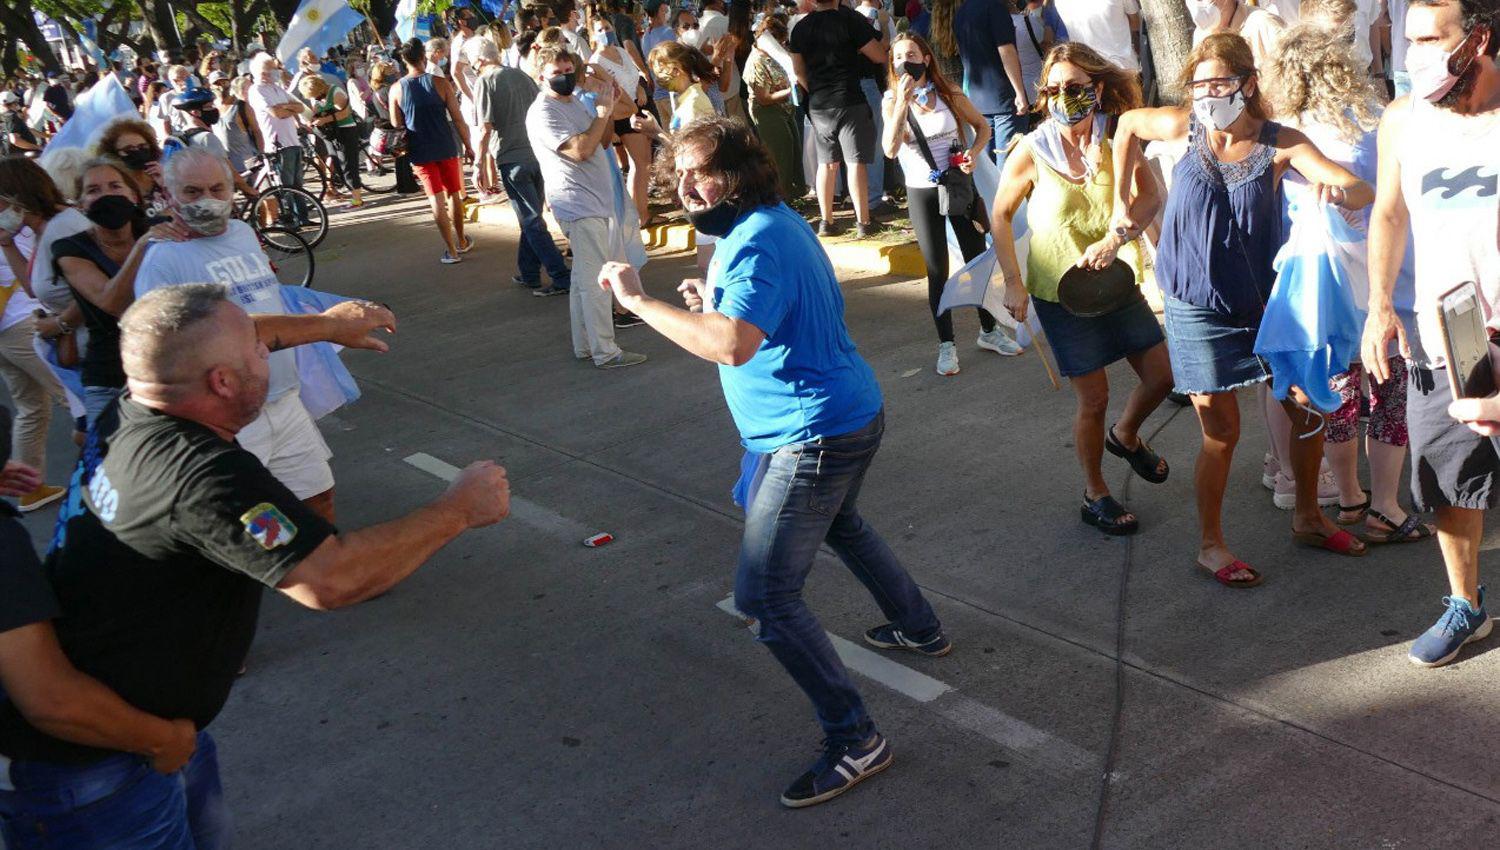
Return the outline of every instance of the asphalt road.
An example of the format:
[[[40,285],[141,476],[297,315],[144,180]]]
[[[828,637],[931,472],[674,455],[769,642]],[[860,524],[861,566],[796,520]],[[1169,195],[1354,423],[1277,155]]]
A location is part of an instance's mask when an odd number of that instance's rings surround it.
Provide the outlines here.
[[[1034,353],[1007,360],[973,349],[974,315],[958,319],[962,374],[945,380],[932,373],[935,341],[921,281],[847,277],[848,324],[886,393],[888,436],[863,491],[863,508],[927,591],[957,649],[943,660],[849,651],[869,708],[896,751],[894,768],[831,804],[796,812],[780,808],[776,795],[813,760],[820,735],[807,702],[738,619],[725,610],[742,521],[728,497],[740,456],[714,371],[643,327],[620,332],[625,348],[651,356],[642,367],[603,373],[571,358],[565,298],[535,299],[514,284],[515,229],[474,226],[478,247],[460,266],[439,266],[440,245],[422,205],[391,201],[339,218],[318,256],[318,288],[387,301],[400,318],[390,354],[348,353],[365,397],[322,422],[334,453],[341,524],[371,525],[437,496],[445,470],[487,457],[507,466],[517,499],[511,520],[457,540],[394,592],[350,611],[321,615],[269,597],[248,671],[214,727],[240,848],[871,847],[1086,848],[1099,832],[1105,848],[1412,848],[1494,845],[1500,837],[1500,779],[1490,760],[1500,721],[1500,638],[1475,646],[1448,669],[1420,671],[1405,660],[1408,643],[1437,618],[1446,588],[1435,544],[1375,548],[1361,560],[1293,548],[1288,521],[1258,482],[1264,431],[1246,396],[1246,432],[1231,483],[1228,529],[1237,552],[1268,575],[1261,589],[1232,592],[1195,573],[1191,467],[1199,433],[1192,413],[1168,405],[1150,420],[1154,444],[1175,466],[1163,486],[1130,479],[1123,463],[1107,457],[1109,479],[1145,526],[1135,539],[1108,539],[1077,520],[1081,482],[1070,444],[1071,393],[1052,390]],[[831,634],[854,643],[880,612],[844,568],[826,552],[809,581],[808,600]],[[683,254],[653,259],[647,287],[666,297],[692,265]],[[49,478],[62,479],[72,459],[58,421]],[[581,539],[604,530],[616,541],[592,550]],[[1109,753],[1115,761],[1101,809],[1101,777]],[[42,540],[52,511],[27,521]],[[1127,370],[1114,370],[1121,400],[1132,384]]]

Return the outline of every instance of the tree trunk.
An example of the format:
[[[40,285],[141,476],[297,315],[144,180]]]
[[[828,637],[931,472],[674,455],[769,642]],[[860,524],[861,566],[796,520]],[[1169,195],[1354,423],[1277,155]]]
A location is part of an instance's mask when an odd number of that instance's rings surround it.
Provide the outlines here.
[[[1141,0],[1142,13],[1149,38],[1157,88],[1157,101],[1166,104],[1181,103],[1184,94],[1178,83],[1186,59],[1191,50],[1193,27],[1191,18],[1182,0]]]
[[[62,68],[56,56],[34,20],[31,0],[15,0],[15,2],[0,3],[0,27],[8,36],[7,41],[12,41],[17,38],[23,42],[45,69],[61,72]]]
[[[167,0],[139,0],[150,35],[158,50],[174,50],[182,47],[173,18],[172,10]]]

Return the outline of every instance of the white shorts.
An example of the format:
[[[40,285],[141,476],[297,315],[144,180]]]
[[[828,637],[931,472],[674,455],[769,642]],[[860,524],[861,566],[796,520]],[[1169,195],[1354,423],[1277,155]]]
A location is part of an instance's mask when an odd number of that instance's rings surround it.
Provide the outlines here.
[[[290,392],[279,399],[267,403],[258,417],[238,433],[237,440],[240,446],[256,456],[268,470],[298,498],[305,500],[334,488],[334,478],[329,462],[331,452],[296,392]]]

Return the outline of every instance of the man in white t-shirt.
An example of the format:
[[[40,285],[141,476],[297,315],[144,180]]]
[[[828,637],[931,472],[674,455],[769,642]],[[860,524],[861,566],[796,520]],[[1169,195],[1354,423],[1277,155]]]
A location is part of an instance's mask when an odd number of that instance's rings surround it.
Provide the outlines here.
[[[232,217],[233,175],[226,161],[198,148],[187,148],[172,156],[163,167],[165,183],[174,200],[174,212],[196,237],[185,241],[154,243],[143,259],[135,279],[135,296],[166,286],[208,282],[227,286],[232,301],[250,314],[285,314],[280,284],[251,226]],[[237,434],[240,445],[257,457],[294,495],[331,522],[334,517],[334,477],[328,462],[332,454],[299,397],[300,382],[293,351],[287,348],[270,353],[270,374],[266,403],[257,419]]]
[[[1068,33],[1070,40],[1087,45],[1113,64],[1129,71],[1140,71],[1139,52],[1140,8],[1138,0],[1055,0],[1054,6]]]
[[[1193,41],[1194,47],[1209,35],[1218,32],[1233,32],[1239,34],[1249,45],[1258,68],[1266,65],[1286,27],[1285,21],[1273,12],[1266,9],[1253,7],[1240,0],[1185,0],[1195,26]]]
[[[307,107],[292,95],[282,84],[282,65],[274,54],[264,52],[255,55],[251,61],[251,74],[256,83],[247,90],[247,99],[260,131],[265,153],[271,157],[283,185],[300,188],[302,184],[303,166],[303,152],[298,135],[298,116],[308,111]]]
[[[483,134],[483,127],[475,107],[478,78],[474,62],[470,61],[470,50],[468,46],[472,40],[483,37],[476,35],[477,14],[471,7],[460,7],[454,10],[453,18],[455,31],[451,41],[451,52],[449,62],[449,75],[459,93],[461,115],[469,127],[469,137],[477,141]],[[496,198],[496,193],[489,190],[496,185],[496,177],[484,173],[482,157],[476,156],[473,166],[474,183],[479,189],[480,203],[487,203]]]
[[[608,75],[588,77],[585,82],[577,83],[584,62],[560,46],[546,46],[536,54],[535,63],[541,93],[528,109],[525,122],[526,133],[542,171],[547,200],[573,251],[573,262],[569,295],[573,354],[580,360],[591,360],[596,368],[607,369],[635,365],[647,360],[644,355],[622,351],[615,341],[611,295],[597,284],[604,263],[612,258],[617,235],[610,230],[615,216],[614,178],[607,158],[612,155],[613,111],[617,102],[631,98]],[[596,100],[591,108],[574,93],[576,87],[594,93]]]

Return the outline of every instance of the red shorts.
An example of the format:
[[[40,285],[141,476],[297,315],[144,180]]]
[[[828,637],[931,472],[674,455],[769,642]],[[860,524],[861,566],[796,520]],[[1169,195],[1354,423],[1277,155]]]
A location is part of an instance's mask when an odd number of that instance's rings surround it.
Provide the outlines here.
[[[443,192],[454,194],[462,193],[463,187],[460,160],[456,156],[445,159],[421,164],[413,164],[412,167],[426,194],[430,196]]]

